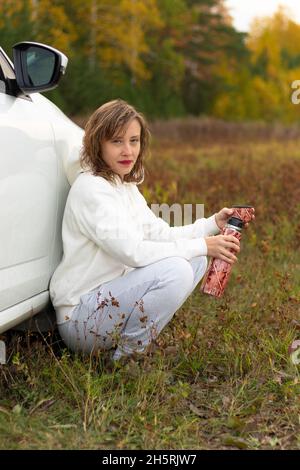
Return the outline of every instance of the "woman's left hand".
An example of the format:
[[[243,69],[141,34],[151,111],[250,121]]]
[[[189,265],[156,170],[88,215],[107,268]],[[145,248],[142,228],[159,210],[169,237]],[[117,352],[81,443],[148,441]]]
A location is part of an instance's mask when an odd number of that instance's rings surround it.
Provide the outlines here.
[[[226,208],[226,207],[222,209],[215,215],[216,222],[220,230],[222,230],[225,226],[227,222],[234,212],[234,208]],[[249,225],[249,223],[245,223],[244,228],[247,228]],[[253,210],[252,220],[256,219],[255,218],[254,212]]]
[[[232,215],[234,211],[234,209],[232,208],[226,208],[226,207],[222,209],[215,215],[216,222],[220,230],[222,230],[226,224],[229,219]]]

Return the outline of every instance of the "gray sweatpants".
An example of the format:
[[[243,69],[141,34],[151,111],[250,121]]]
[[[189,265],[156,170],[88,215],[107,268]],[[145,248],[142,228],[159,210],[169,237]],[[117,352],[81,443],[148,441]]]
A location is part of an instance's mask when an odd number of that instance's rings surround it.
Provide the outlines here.
[[[204,275],[207,267],[207,257],[199,256],[188,261],[180,257],[169,257],[143,267],[137,268],[122,276],[102,284],[95,289],[81,296],[80,302],[72,312],[71,320],[58,326],[60,334],[67,347],[74,351],[90,354],[100,350],[115,348],[113,359],[117,361],[120,357],[130,355],[135,352],[141,353],[155,339],[192,292]]]

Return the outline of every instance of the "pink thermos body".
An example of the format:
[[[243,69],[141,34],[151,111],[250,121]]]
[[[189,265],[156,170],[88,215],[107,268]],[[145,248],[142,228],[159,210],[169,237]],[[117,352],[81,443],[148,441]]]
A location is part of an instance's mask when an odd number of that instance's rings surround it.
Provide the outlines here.
[[[232,265],[220,259],[212,258],[210,262],[201,287],[201,291],[216,297],[221,297],[224,291],[229,279],[232,267]],[[240,240],[242,235],[241,233],[243,225],[251,221],[254,210],[252,206],[233,206],[235,210],[231,218],[229,219],[222,232],[223,235],[232,235]]]

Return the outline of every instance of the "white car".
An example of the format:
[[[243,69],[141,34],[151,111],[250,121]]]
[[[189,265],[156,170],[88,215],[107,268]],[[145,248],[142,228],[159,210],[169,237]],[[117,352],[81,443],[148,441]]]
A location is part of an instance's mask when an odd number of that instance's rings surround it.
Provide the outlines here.
[[[32,42],[21,42],[13,47],[13,63],[4,51],[0,47],[0,230],[0,333],[12,328],[51,305],[48,288],[50,279],[62,256],[61,224],[65,203],[69,189],[79,170],[79,154],[82,144],[83,130],[77,126],[50,101],[39,93],[54,88],[65,71],[68,60],[64,54],[46,45]]]

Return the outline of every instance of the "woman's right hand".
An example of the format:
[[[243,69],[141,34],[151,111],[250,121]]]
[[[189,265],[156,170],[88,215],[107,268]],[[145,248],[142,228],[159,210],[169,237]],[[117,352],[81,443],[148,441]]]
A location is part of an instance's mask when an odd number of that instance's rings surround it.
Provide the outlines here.
[[[223,260],[231,264],[238,260],[235,255],[231,250],[237,253],[240,251],[240,243],[238,239],[232,235],[218,235],[214,236],[204,237],[207,245],[207,255],[219,259]]]

